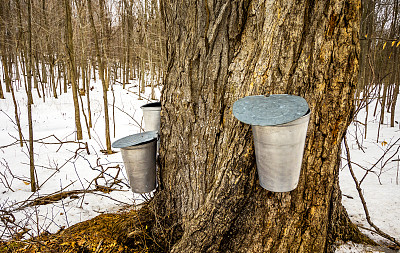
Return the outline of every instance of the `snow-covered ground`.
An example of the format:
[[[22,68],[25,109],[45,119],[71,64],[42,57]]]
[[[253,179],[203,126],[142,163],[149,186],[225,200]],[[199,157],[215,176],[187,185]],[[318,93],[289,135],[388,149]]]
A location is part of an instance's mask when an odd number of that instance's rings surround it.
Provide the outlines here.
[[[376,101],[373,101],[369,106],[367,125],[367,135],[364,140],[365,128],[360,122],[365,123],[366,112],[365,108],[358,113],[357,118],[357,122],[353,122],[348,129],[347,136],[352,165],[355,175],[359,182],[365,177],[360,186],[362,190],[372,222],[384,232],[395,238],[399,241],[400,237],[400,154],[400,129],[399,125],[400,117],[400,107],[397,103],[395,117],[396,123],[394,127],[390,127],[390,113],[385,113],[384,124],[379,127],[380,108],[379,106],[375,117],[373,114],[375,107]],[[367,222],[366,216],[347,163],[345,148],[342,143],[342,168],[340,172],[340,184],[343,195],[343,203],[347,210],[352,221],[360,227],[361,231],[376,241],[385,245],[389,242],[379,236],[375,233],[367,229],[373,229]],[[360,246],[348,244],[336,252],[376,252],[369,249],[364,249]],[[356,250],[361,247],[361,251]]]
[[[5,239],[13,232],[28,228],[27,237],[44,231],[55,232],[61,228],[92,218],[100,213],[114,212],[143,201],[143,197],[132,193],[129,188],[120,153],[105,155],[99,151],[105,149],[104,124],[104,116],[101,83],[92,81],[91,104],[93,126],[89,140],[82,113],[81,118],[84,137],[80,144],[76,142],[73,103],[71,89],[57,99],[50,97],[47,89],[45,104],[34,90],[33,121],[35,163],[40,190],[34,194],[30,193],[29,176],[29,154],[26,142],[22,148],[18,143],[18,132],[15,124],[14,107],[10,93],[5,93],[6,99],[0,101],[0,209],[1,215],[8,215],[3,211],[9,211],[8,218],[13,222],[8,224],[8,228],[0,221],[0,238]],[[392,161],[400,158],[400,152],[396,153],[400,147],[400,132],[398,122],[394,128],[387,125],[389,114],[385,116],[385,124],[380,127],[379,138],[377,143],[378,127],[378,116],[373,116],[373,102],[369,109],[367,139],[362,138],[365,128],[360,124],[351,124],[347,135],[355,174],[360,181],[368,169],[377,163],[367,175],[361,185],[369,210],[372,221],[384,231],[400,240],[400,212],[398,208],[400,202],[399,161]],[[112,142],[124,136],[140,132],[142,116],[140,106],[150,101],[138,100],[136,82],[132,80],[126,91],[119,85],[113,85],[114,93],[110,90],[108,94],[109,103],[111,136]],[[353,222],[363,227],[362,231],[377,241],[384,242],[381,237],[369,231],[363,208],[347,165],[347,161],[343,159],[340,175],[340,182],[343,195],[343,202]],[[50,204],[21,208],[36,198],[62,191],[94,189],[96,176],[98,185],[110,187],[115,177],[122,181],[111,187],[115,190],[108,193],[97,191],[90,193],[76,195]],[[23,88],[15,91],[24,138],[28,140],[27,97]],[[336,252],[382,252],[367,247],[348,243],[337,247]],[[364,122],[365,109],[358,114],[358,121]],[[396,121],[400,120],[400,108],[397,107]],[[114,101],[115,129],[112,115]],[[82,97],[85,110],[86,110],[86,97]],[[147,88],[145,97],[149,97],[150,88]],[[59,140],[71,142],[60,145]],[[86,142],[90,155],[84,147]],[[157,90],[157,98],[161,92]],[[384,153],[384,158],[379,160]],[[343,158],[347,155],[343,152]]]
[[[0,221],[0,239],[7,239],[10,234],[28,227],[27,237],[44,231],[55,232],[60,229],[94,217],[101,213],[114,212],[132,205],[143,202],[143,196],[131,193],[120,153],[105,155],[99,151],[105,149],[105,130],[102,87],[100,82],[96,82],[92,80],[90,96],[93,127],[90,131],[93,138],[89,139],[82,112],[81,119],[84,139],[77,143],[76,138],[74,118],[74,111],[71,88],[57,99],[53,98],[47,90],[45,103],[38,96],[35,89],[33,93],[34,102],[32,106],[33,120],[35,166],[40,190],[34,194],[30,191],[29,178],[29,159],[28,142],[21,148],[18,141],[19,136],[15,122],[14,108],[11,93],[5,93],[6,99],[0,99],[0,213],[12,221],[6,225]],[[141,105],[149,103],[146,99],[138,100],[136,81],[131,80],[131,84],[124,90],[121,85],[113,85],[114,93],[110,90],[108,94],[111,136],[112,142],[122,137],[140,132],[140,126],[142,119]],[[96,188],[96,183],[101,186],[110,187],[115,190],[108,193],[99,191],[83,194],[77,194],[51,204],[21,208],[33,200],[44,196],[62,191],[81,190],[90,190]],[[23,88],[15,91],[24,139],[28,139],[27,96]],[[149,98],[150,88],[146,88],[146,93],[141,96]],[[112,185],[115,177],[122,181]],[[82,97],[83,103],[86,111],[86,97]],[[160,97],[160,91],[156,89],[156,96]],[[115,115],[115,130],[114,128],[113,111]],[[86,142],[90,155],[85,149]]]

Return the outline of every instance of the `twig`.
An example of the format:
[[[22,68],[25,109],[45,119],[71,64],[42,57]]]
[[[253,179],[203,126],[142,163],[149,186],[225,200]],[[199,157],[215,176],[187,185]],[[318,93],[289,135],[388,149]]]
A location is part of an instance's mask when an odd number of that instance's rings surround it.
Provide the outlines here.
[[[10,169],[9,168],[8,164],[5,160],[4,158],[5,163],[4,165],[0,160],[0,164],[2,164],[6,169],[6,171],[5,170],[4,175],[1,171],[0,174],[0,183],[2,183],[5,187],[13,192],[15,191],[11,188],[12,184],[13,180],[12,179],[10,184],[8,181],[6,172],[8,171],[10,172],[11,176],[13,176],[13,174],[12,174]],[[3,179],[4,177],[4,181]]]
[[[93,189],[84,189],[80,190],[62,191],[68,187],[72,184],[67,185],[69,186],[64,187],[59,191],[58,192],[47,195],[40,197],[38,197],[34,199],[27,204],[17,209],[14,209],[13,212],[19,209],[24,208],[30,206],[45,205],[50,204],[57,201],[65,199],[65,198],[79,194],[85,193],[89,193],[96,194],[95,191],[105,192],[107,193],[113,191],[126,191],[124,190],[120,190],[100,185]],[[123,203],[125,202],[120,202]]]
[[[363,170],[374,173],[375,174],[377,174],[377,172],[372,170],[373,169],[368,169],[361,165],[357,163],[352,161],[348,161],[346,157],[340,157],[345,160],[346,160],[346,161],[351,163],[357,166]]]
[[[378,234],[383,237],[391,241],[397,245],[400,246],[400,242],[399,242],[394,238],[380,230],[380,228],[375,225],[371,220],[367,206],[365,199],[362,193],[362,190],[358,181],[353,171],[352,166],[350,162],[348,162],[348,166],[352,177],[355,183],[356,187],[357,190],[363,206],[364,212],[365,212],[367,221],[371,227],[373,227]],[[347,143],[347,139],[345,135],[344,140],[344,141],[347,157],[347,161],[351,161],[349,148]]]
[[[101,194],[96,192],[92,192],[93,194],[101,196],[106,197],[114,201],[122,204],[130,206],[128,205],[131,205],[127,203],[113,198],[107,195]],[[114,188],[113,190],[115,190]]]
[[[101,246],[103,242],[103,239],[101,239],[96,249],[95,253],[96,253],[100,252]]]
[[[399,162],[397,164],[396,181],[396,185],[400,184],[399,183]],[[400,159],[396,159],[398,160],[396,161],[400,161]],[[399,156],[397,157],[399,158]]]
[[[114,107],[131,118],[137,125],[142,130],[140,131],[144,131],[144,130],[139,122],[133,117],[128,113],[126,112],[122,109],[117,106]]]
[[[62,197],[61,199],[62,207],[64,211],[64,216],[68,227],[70,226],[69,223],[67,213],[65,209],[65,207],[64,202]],[[60,178],[60,188],[62,191],[62,182]]]
[[[132,93],[139,97],[139,98],[143,98],[149,102],[153,101],[152,100],[146,97],[141,95],[129,90],[129,88],[131,88],[130,86],[127,90],[126,88],[127,91]]]
[[[373,168],[382,160],[392,147],[400,141],[400,138],[398,139],[391,145],[386,149],[384,153],[376,162],[371,168],[367,170],[367,171],[364,175],[362,179],[360,181],[360,185],[361,185],[363,181],[366,177],[369,172],[372,171]]]

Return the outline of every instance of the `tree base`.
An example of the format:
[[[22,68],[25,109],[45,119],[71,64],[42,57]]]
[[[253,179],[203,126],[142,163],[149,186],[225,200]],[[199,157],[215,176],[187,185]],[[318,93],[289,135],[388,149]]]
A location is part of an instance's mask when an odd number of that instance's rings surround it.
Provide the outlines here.
[[[167,219],[161,224],[155,212],[151,210],[151,204],[143,206],[140,210],[121,213],[105,214],[100,215],[90,220],[79,223],[65,230],[61,230],[54,234],[47,233],[43,233],[39,236],[25,241],[14,240],[7,242],[0,242],[0,252],[169,252],[182,235],[182,231],[180,231],[180,226],[164,223]],[[338,240],[373,245],[378,245],[359,231],[357,227],[349,221],[346,213],[342,213],[343,209],[338,217],[341,221],[340,226],[336,226],[328,240],[325,252],[333,252],[333,243]]]

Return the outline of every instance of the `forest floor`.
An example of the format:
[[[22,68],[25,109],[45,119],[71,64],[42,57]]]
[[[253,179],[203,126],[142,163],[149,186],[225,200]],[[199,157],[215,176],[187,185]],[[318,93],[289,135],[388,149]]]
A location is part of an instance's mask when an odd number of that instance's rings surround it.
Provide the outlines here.
[[[0,101],[0,242],[11,239],[20,240],[39,235],[43,238],[53,238],[70,232],[65,228],[86,226],[95,224],[97,219],[105,219],[104,227],[97,227],[99,232],[91,240],[86,234],[79,237],[73,243],[66,241],[63,247],[76,250],[84,246],[96,252],[97,248],[109,247],[116,252],[128,250],[119,243],[118,235],[107,232],[103,229],[135,215],[137,210],[136,206],[151,198],[151,194],[143,195],[133,194],[130,190],[120,153],[105,155],[100,151],[105,149],[103,101],[101,85],[98,81],[91,84],[92,90],[90,94],[92,117],[91,139],[89,140],[82,113],[82,127],[84,131],[84,140],[77,142],[75,134],[74,113],[71,89],[54,99],[47,88],[45,101],[34,90],[33,121],[35,162],[37,177],[40,188],[35,194],[30,192],[28,143],[24,142],[23,148],[19,146],[18,135],[14,114],[14,107],[10,93],[5,93],[6,99]],[[400,240],[400,213],[398,209],[400,202],[399,167],[400,131],[398,121],[393,129],[388,124],[390,115],[386,113],[383,126],[378,124],[379,110],[373,116],[375,101],[369,105],[369,110],[366,127],[359,122],[365,122],[366,110],[361,110],[356,119],[349,128],[347,136],[349,143],[352,166],[359,182],[363,178],[361,186],[373,222],[385,232]],[[138,100],[137,82],[132,80],[125,90],[119,85],[114,85],[108,94],[110,115],[111,141],[139,132],[142,120],[141,105],[148,103],[148,99]],[[347,166],[346,154],[344,151],[340,175],[340,183],[343,194],[343,202],[353,222],[359,226],[361,231],[382,245],[391,244],[376,234],[368,223],[352,177]],[[24,139],[28,139],[27,98],[22,84],[16,92],[18,107]],[[382,249],[349,243],[339,244],[335,252],[390,252],[388,248]],[[137,247],[145,247],[151,238],[142,235],[143,243]],[[84,110],[87,116],[86,97],[82,97]],[[151,87],[147,87],[144,97],[149,97]],[[398,105],[396,119],[400,121],[400,109]],[[140,225],[146,231],[145,221],[141,220]],[[160,97],[160,91],[156,90],[156,96]],[[363,138],[366,128],[367,136]],[[28,248],[30,243],[25,242]]]

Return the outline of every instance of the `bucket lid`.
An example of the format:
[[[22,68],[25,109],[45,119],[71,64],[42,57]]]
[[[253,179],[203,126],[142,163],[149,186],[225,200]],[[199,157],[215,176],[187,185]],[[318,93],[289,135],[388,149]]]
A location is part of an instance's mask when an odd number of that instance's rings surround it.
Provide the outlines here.
[[[113,143],[112,142],[112,147],[115,148],[125,148],[138,145],[144,144],[152,141],[156,139],[158,135],[157,131],[148,131],[150,132],[146,132],[130,135],[119,139]]]
[[[144,110],[160,110],[161,106],[161,102],[156,102],[152,103],[149,103],[141,106],[140,108]]]
[[[309,107],[305,99],[299,96],[284,94],[276,94],[268,96],[261,95],[253,96],[248,96],[240,99],[233,104],[233,113],[236,118],[242,122],[252,125],[267,126],[271,126],[283,124],[293,121],[307,114],[309,110]]]

